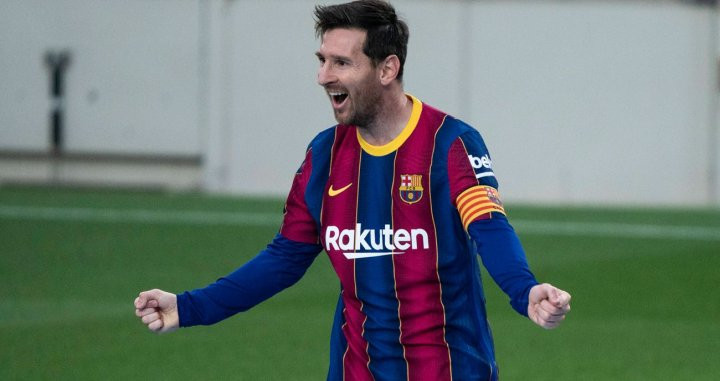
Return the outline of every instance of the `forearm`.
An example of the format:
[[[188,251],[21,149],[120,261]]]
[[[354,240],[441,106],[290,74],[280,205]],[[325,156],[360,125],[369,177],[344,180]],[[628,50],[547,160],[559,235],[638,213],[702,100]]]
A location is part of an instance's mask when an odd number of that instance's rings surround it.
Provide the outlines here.
[[[254,258],[238,269],[204,288],[186,292],[178,295],[177,300],[181,326],[186,327],[196,325],[209,325],[246,310],[256,305],[295,283],[302,277],[317,255],[321,250],[321,246],[302,243],[291,241],[278,234],[270,244]]]
[[[483,263],[491,276],[498,285],[510,298],[510,304],[518,313],[527,316],[528,296],[531,288],[538,284],[528,265],[523,248],[515,232],[504,216],[498,215],[491,219],[474,221],[468,228],[469,233],[475,242]]]

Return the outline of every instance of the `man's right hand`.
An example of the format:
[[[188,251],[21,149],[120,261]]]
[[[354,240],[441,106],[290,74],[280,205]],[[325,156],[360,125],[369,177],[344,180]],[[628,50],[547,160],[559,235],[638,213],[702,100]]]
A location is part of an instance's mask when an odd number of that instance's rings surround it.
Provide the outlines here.
[[[136,316],[140,317],[143,323],[152,331],[158,333],[164,333],[171,332],[179,328],[179,317],[177,309],[177,298],[175,294],[170,293],[157,289],[141,292],[134,302]]]

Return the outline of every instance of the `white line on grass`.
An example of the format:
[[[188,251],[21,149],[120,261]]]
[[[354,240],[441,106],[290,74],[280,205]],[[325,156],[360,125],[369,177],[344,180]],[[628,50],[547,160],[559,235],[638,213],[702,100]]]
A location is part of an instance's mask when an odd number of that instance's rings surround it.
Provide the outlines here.
[[[131,302],[121,303],[61,299],[43,300],[30,300],[9,299],[0,301],[0,328],[14,327],[12,328],[54,324],[61,324],[91,320],[98,320],[116,317],[127,316],[133,312]]]
[[[265,227],[279,227],[282,217],[281,213],[193,211],[136,209],[132,210],[68,207],[45,207],[0,205],[0,218],[10,219],[64,221],[79,221],[131,223],[167,223],[209,225],[245,225]],[[701,226],[681,226],[621,223],[528,220],[512,219],[512,224],[520,234],[556,235],[567,236],[601,236],[635,238],[676,239],[720,241],[720,228]]]
[[[552,221],[530,220],[511,220],[512,224],[519,233],[546,235],[579,236],[604,236],[632,238],[677,239],[712,241],[720,241],[720,228],[714,227],[637,224],[625,223]]]
[[[243,225],[266,226],[279,226],[282,217],[280,213],[226,212],[196,211],[129,209],[112,209],[65,207],[45,207],[0,205],[0,218],[6,218],[40,220],[111,222],[161,223],[197,224],[202,225]]]

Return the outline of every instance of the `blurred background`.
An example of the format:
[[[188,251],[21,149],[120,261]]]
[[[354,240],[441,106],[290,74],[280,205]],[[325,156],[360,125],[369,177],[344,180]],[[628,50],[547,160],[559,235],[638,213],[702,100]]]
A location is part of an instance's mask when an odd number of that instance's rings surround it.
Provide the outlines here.
[[[198,190],[228,194],[284,196],[307,143],[318,132],[334,123],[329,103],[315,80],[317,63],[314,53],[320,45],[313,32],[312,8],[316,1],[188,0],[159,1],[43,0],[7,0],[0,2],[0,183],[39,183],[109,185]],[[714,1],[426,1],[393,1],[411,28],[405,87],[413,95],[472,124],[483,134],[491,151],[505,199],[532,203],[720,206],[720,123],[718,119],[719,16]]]
[[[285,196],[311,137],[335,123],[327,96],[316,83],[318,41],[313,33],[312,0],[0,0],[0,380],[123,380],[141,378],[160,380],[323,380],[327,372],[330,327],[340,285],[324,252],[297,285],[246,312],[211,327],[196,327],[160,337],[149,333],[133,314],[132,302],[140,291],[158,287],[174,293],[205,286],[255,256],[279,230]],[[720,373],[720,191],[719,12],[715,1],[397,0],[392,2],[408,23],[411,32],[404,84],[408,92],[478,128],[491,151],[509,218],[520,237],[535,275],[573,293],[572,311],[560,330],[541,330],[510,309],[507,298],[483,271],[483,282],[502,380],[717,380]]]

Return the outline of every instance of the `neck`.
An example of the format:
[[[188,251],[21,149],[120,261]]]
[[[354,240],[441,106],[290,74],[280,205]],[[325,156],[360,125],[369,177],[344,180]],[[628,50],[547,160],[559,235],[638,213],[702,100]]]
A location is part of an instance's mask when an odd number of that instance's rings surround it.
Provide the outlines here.
[[[373,122],[369,125],[359,129],[360,136],[371,145],[381,146],[390,142],[400,134],[407,124],[411,116],[413,107],[412,100],[407,97],[402,90],[390,92],[381,99],[377,115]]]

